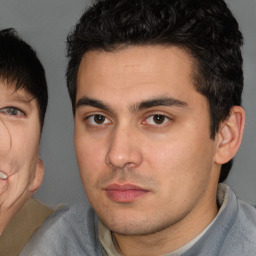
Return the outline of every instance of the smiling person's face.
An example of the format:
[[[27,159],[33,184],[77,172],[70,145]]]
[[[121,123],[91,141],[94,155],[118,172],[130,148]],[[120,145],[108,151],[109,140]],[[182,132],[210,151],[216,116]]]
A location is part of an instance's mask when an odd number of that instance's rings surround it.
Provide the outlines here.
[[[209,106],[206,98],[195,90],[192,74],[193,63],[185,51],[175,47],[166,47],[150,46],[148,47],[132,47],[115,52],[93,51],[85,54],[80,65],[77,80],[76,111],[75,116],[75,145],[79,168],[84,187],[90,202],[104,224],[117,235],[147,235],[176,226],[177,233],[178,226],[193,223],[195,218],[208,221],[214,217],[217,211],[216,200],[216,190],[220,167],[214,160],[217,141],[210,139],[210,125]]]
[[[12,86],[6,86],[5,82],[0,82],[0,138],[1,142],[0,149],[0,173],[1,177],[0,182],[0,211],[1,217],[0,230],[2,233],[4,226],[9,220],[22,206],[25,202],[41,184],[43,177],[44,170],[43,165],[39,157],[39,151],[40,135],[41,131],[39,119],[39,112],[36,100],[23,89],[15,91]]]

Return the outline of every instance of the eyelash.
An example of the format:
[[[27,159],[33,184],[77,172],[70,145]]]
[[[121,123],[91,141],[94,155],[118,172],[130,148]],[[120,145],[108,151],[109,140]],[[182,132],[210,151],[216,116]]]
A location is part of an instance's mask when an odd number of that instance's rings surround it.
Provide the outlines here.
[[[85,118],[85,119],[91,126],[95,127],[99,126],[103,126],[104,125],[104,126],[112,122],[104,115],[100,114],[94,114],[92,115],[91,115]],[[97,124],[95,120],[96,117],[101,118],[103,119],[103,123],[99,124]],[[110,121],[106,124],[105,125],[104,123],[106,119]],[[93,124],[91,119],[95,119],[92,121],[94,121],[94,124]]]
[[[142,122],[143,125],[147,125],[151,127],[160,127],[158,128],[165,126],[168,122],[174,120],[164,114],[160,113],[155,113],[157,114],[152,114],[146,117]],[[90,126],[100,128],[100,127],[104,127],[112,123],[110,119],[104,115],[102,114],[94,114],[89,116],[88,116],[84,119]],[[157,124],[156,122],[157,120],[152,120],[155,118],[160,118],[160,123]],[[96,123],[98,122],[94,119],[98,117],[98,121],[102,121],[102,123]],[[154,123],[155,124],[150,123],[152,124],[148,123],[151,121],[151,122],[153,121]],[[153,119],[151,120],[149,122],[149,119]],[[163,120],[163,121],[161,120],[162,118]],[[105,121],[108,120],[107,122]]]
[[[25,112],[20,109],[16,107],[11,106],[9,107],[5,107],[0,109],[0,113],[2,113],[13,117],[17,117],[26,116]]]
[[[147,117],[142,123],[146,122],[147,119],[148,121],[148,125],[152,127],[152,126],[157,127],[161,127],[165,126],[167,122],[172,120],[171,118],[163,114],[157,113],[158,114],[153,114]],[[154,118],[161,118],[159,119],[160,123],[157,123],[157,120],[154,120]],[[149,121],[149,120],[154,122],[154,124],[150,124]]]

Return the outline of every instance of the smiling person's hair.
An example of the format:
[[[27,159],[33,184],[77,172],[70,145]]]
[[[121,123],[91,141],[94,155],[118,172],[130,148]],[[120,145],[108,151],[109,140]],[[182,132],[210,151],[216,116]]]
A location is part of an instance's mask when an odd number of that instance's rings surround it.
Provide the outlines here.
[[[48,94],[44,68],[38,58],[36,52],[32,48],[32,47],[22,40],[14,29],[11,28],[7,29],[0,30],[0,80],[8,86],[12,87],[16,90],[23,89],[33,97],[36,99],[39,111],[39,115],[41,128],[43,127],[44,119],[46,111],[48,99]]]
[[[75,113],[77,78],[78,69],[83,55],[89,51],[117,51],[126,47],[133,46],[153,45],[176,46],[185,50],[193,61],[193,79],[196,90],[208,99],[211,119],[209,135],[213,140],[221,122],[228,118],[231,107],[235,105],[241,105],[241,96],[243,88],[243,78],[241,48],[243,39],[236,20],[223,0],[106,0],[99,0],[84,13],[67,40],[67,51],[69,59],[66,75],[69,94],[72,102],[73,109]],[[232,165],[232,160],[221,167],[220,183],[227,178]]]

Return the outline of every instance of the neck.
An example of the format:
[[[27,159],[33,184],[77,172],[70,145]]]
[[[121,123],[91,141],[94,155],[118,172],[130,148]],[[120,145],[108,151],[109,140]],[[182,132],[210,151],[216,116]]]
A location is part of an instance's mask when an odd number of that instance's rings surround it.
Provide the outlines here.
[[[145,256],[157,256],[162,255],[173,252],[180,248],[192,240],[204,230],[213,220],[218,213],[218,209],[215,195],[210,201],[208,196],[208,201],[200,207],[192,210],[189,214],[179,221],[160,231],[156,233],[143,235],[135,236],[122,235],[114,233],[114,238],[116,243],[116,247],[119,252],[123,255],[128,256],[134,255]]]

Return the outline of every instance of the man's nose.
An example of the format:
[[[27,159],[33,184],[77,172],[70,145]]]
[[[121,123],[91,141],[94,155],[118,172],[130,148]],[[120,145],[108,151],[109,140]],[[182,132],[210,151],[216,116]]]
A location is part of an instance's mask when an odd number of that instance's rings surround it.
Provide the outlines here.
[[[9,151],[11,146],[11,136],[9,130],[4,121],[0,118],[0,154],[4,153]]]
[[[111,168],[122,168],[126,167],[131,168],[136,168],[141,164],[143,160],[143,156],[140,143],[138,141],[137,136],[135,131],[128,127],[117,127],[112,133],[110,137],[109,146],[108,151],[106,155],[105,161],[107,165],[111,166]]]

